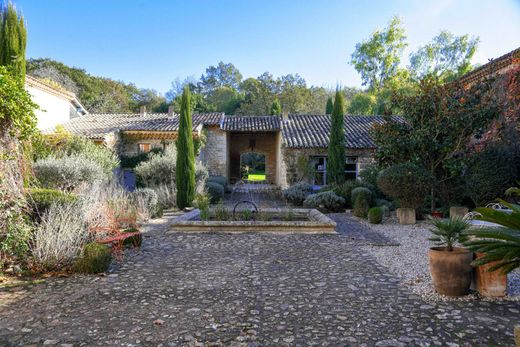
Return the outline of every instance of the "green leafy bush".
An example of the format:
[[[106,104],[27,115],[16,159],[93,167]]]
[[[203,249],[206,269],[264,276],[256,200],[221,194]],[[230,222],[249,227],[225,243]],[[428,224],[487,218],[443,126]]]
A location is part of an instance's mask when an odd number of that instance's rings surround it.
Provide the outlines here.
[[[42,216],[50,207],[53,203],[62,204],[70,203],[74,202],[78,197],[75,195],[58,190],[37,188],[27,189],[26,198],[29,204],[31,210],[31,214],[34,219],[39,220],[39,216]]]
[[[418,209],[423,203],[431,187],[431,175],[424,169],[409,163],[392,166],[380,172],[377,179],[378,186],[385,194],[398,201],[401,207]]]
[[[93,242],[85,245],[83,249],[82,253],[76,260],[74,264],[74,271],[82,273],[101,273],[107,271],[110,265],[112,258],[109,247],[103,244]]]
[[[352,190],[351,197],[351,201],[353,201],[354,202],[354,206],[353,206],[355,209],[355,201],[356,202],[359,195],[362,195],[364,200],[367,202],[369,208],[373,203],[373,195],[372,191],[368,188],[364,187],[357,187]]]
[[[206,188],[210,196],[211,203],[216,203],[223,199],[224,197],[224,187],[218,183],[212,182],[207,182],[206,184]]]
[[[130,156],[121,156],[121,167],[124,168],[133,168],[137,167],[140,163],[145,162],[148,160],[151,155],[156,154],[161,154],[165,151],[161,148],[152,148],[150,152],[146,153],[141,153],[136,155]]]
[[[228,179],[224,176],[220,176],[217,175],[213,176],[209,176],[207,180],[207,182],[217,183],[223,186],[224,190],[227,191],[228,185]]]
[[[345,199],[345,207],[349,208],[353,208],[354,200],[352,200],[352,190],[358,187],[365,187],[364,183],[358,180],[349,180],[339,185],[336,185],[332,186],[332,189],[335,194]]]
[[[489,147],[478,153],[474,154],[470,160],[467,171],[466,178],[467,193],[476,206],[484,206],[488,203],[493,202],[498,197],[503,197],[506,189],[514,185],[519,176],[516,160],[513,159],[518,155],[513,150],[507,146],[500,146],[497,145]]]
[[[369,209],[371,205],[372,195],[371,191],[366,188],[359,187],[354,189],[352,195],[354,202],[353,210],[352,212],[354,216],[361,218],[366,218]]]
[[[312,186],[307,183],[301,182],[293,185],[282,192],[283,196],[288,202],[292,203],[297,206],[301,206],[306,198],[311,194],[312,190]]]
[[[33,164],[33,168],[35,176],[43,188],[64,190],[65,191],[72,191],[86,184],[90,185],[99,182],[107,180],[109,177],[100,165],[95,161],[82,154],[72,154],[61,157],[56,157],[52,156],[39,160]]]
[[[383,214],[383,209],[380,207],[373,207],[368,210],[368,219],[370,223],[375,224],[379,224],[382,222]]]
[[[337,195],[331,191],[324,192],[310,195],[303,201],[303,206],[309,208],[325,209],[329,211],[340,211],[345,204],[345,199]]]
[[[201,220],[208,220],[210,216],[209,213],[210,199],[210,195],[207,193],[198,193],[200,194],[196,194],[193,202],[195,207],[199,209],[200,213]]]
[[[377,178],[381,169],[377,164],[372,164],[367,166],[362,170],[360,171],[359,176],[359,181],[361,185],[366,187],[370,189],[374,193],[374,197],[379,198],[385,197],[384,196],[383,192],[378,188],[377,183]]]

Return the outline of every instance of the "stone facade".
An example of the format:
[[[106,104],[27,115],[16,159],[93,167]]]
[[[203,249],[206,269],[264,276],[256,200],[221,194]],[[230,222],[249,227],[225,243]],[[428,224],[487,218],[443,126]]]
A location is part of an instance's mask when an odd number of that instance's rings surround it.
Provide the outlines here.
[[[298,163],[298,159],[302,156],[307,159],[313,156],[327,156],[327,148],[307,148],[303,149],[289,148],[284,148],[280,147],[280,151],[282,160],[279,164],[280,170],[280,177],[278,181],[278,185],[283,188],[285,188],[299,181],[303,180],[308,181],[309,177],[304,177],[305,173],[299,172]],[[374,162],[375,149],[345,149],[346,156],[357,157],[357,168],[358,174],[366,167]]]
[[[229,155],[228,144],[228,134],[217,126],[212,126],[205,129],[206,137],[206,142],[205,147],[201,150],[200,159],[207,167],[211,175],[215,175],[228,176],[228,159]]]

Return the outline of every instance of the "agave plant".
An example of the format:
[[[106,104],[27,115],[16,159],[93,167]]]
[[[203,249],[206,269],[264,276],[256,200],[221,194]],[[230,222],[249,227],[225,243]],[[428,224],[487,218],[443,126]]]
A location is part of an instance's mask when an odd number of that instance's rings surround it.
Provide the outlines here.
[[[457,218],[449,219],[445,220],[433,218],[432,221],[434,228],[429,230],[435,235],[428,239],[436,244],[436,246],[440,247],[444,247],[446,251],[453,251],[453,247],[456,242],[461,243],[467,239],[465,233],[470,229],[470,224],[464,220]]]
[[[511,213],[503,211],[486,208],[478,208],[474,210],[480,214],[476,219],[501,225],[500,227],[471,230],[467,234],[477,237],[476,238],[465,242],[464,245],[475,252],[484,253],[484,255],[473,262],[473,265],[478,266],[496,262],[488,271],[494,271],[500,268],[503,273],[508,273],[520,266],[520,205],[512,204],[503,200],[499,200],[501,204],[510,209]]]

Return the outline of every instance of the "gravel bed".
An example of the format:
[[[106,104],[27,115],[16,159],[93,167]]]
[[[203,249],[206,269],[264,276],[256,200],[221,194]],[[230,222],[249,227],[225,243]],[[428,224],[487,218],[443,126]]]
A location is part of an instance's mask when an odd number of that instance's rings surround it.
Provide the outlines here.
[[[421,296],[424,300],[431,301],[467,301],[474,300],[497,301],[503,300],[516,301],[520,301],[520,271],[516,270],[508,275],[508,281],[507,296],[503,298],[488,298],[480,296],[477,292],[472,291],[469,295],[458,298],[453,298],[438,294],[434,290],[428,267],[428,258],[427,253],[432,244],[428,239],[430,235],[428,222],[422,221],[414,225],[401,225],[393,218],[386,219],[383,224],[375,225],[356,217],[352,217],[375,232],[379,233],[392,240],[398,245],[384,246],[386,245],[362,245],[361,248],[371,253],[379,263],[387,267],[394,273],[400,276],[403,283],[410,287],[413,292]]]

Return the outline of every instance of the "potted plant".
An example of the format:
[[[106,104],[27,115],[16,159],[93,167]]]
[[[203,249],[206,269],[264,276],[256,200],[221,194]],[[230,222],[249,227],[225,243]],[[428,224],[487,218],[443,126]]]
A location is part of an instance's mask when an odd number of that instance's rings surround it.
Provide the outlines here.
[[[442,219],[443,217],[444,216],[442,211],[438,210],[435,210],[431,212],[431,216],[434,218],[437,218]]]
[[[480,214],[474,218],[493,223],[498,227],[471,230],[468,234],[474,237],[464,243],[468,248],[477,253],[477,258],[472,264],[478,266],[477,275],[477,286],[482,295],[499,296],[505,295],[506,285],[507,279],[506,274],[520,267],[520,206],[500,200],[500,203],[509,208],[512,212],[508,212],[487,208],[478,208],[474,210]]]
[[[466,240],[466,232],[469,230],[470,224],[464,220],[455,218],[446,220],[438,219],[432,219],[432,223],[433,227],[431,231],[433,235],[429,240],[435,242],[435,247],[430,248],[429,253],[429,266],[432,279],[435,289],[438,293],[449,296],[462,296],[468,293],[471,284],[472,276],[471,278],[472,270],[471,263],[473,259],[473,254],[468,249],[460,247],[455,247],[455,243],[460,243]]]

